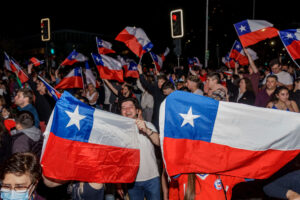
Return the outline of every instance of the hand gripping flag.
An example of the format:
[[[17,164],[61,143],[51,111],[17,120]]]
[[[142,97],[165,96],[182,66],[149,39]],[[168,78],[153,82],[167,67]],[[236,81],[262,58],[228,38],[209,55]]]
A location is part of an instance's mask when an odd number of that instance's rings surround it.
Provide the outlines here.
[[[287,29],[289,30],[279,31],[279,35],[285,47],[293,60],[300,59],[300,29]]]
[[[60,64],[61,66],[68,65],[72,65],[77,62],[83,62],[87,60],[87,56],[86,58],[83,54],[76,52],[76,50],[73,50],[64,61]]]
[[[79,67],[75,67],[77,68],[72,69],[67,76],[62,79],[55,87],[55,89],[60,89],[77,88],[82,88],[84,87],[83,82],[82,74],[81,72],[81,68]]]
[[[54,99],[56,101],[61,97],[61,93],[60,93],[55,89],[41,77],[39,75],[38,77],[43,83],[48,90],[51,95]]]
[[[264,179],[270,176],[294,158],[300,151],[300,115],[297,113],[273,109],[264,108],[229,102],[217,101],[211,98],[180,91],[175,91],[167,97],[160,107],[160,128],[161,146],[167,172],[171,176],[182,173],[207,173],[227,175],[245,178]]]
[[[235,41],[231,50],[229,57],[233,59],[239,63],[241,65],[248,65],[249,63],[248,58],[245,54],[242,46],[240,42],[236,40]]]
[[[141,58],[142,55],[152,49],[153,45],[145,33],[143,29],[134,27],[130,27],[128,26],[122,31],[121,31],[115,39],[115,40],[123,42],[129,49],[139,57]]]
[[[104,55],[103,55],[92,53],[92,56],[97,68],[100,75],[100,78],[105,79],[112,80],[116,80],[120,82],[123,82],[123,73],[122,64],[117,60],[111,57]]]
[[[105,41],[100,38],[96,37],[96,41],[97,47],[99,54],[102,54],[115,53],[114,49],[113,51],[112,48],[112,44],[109,42]]]
[[[234,26],[238,35],[243,46],[244,47],[246,47],[257,43],[268,38],[272,38],[278,35],[277,29],[272,26],[274,25],[264,20],[245,20],[234,24]]]
[[[31,58],[30,59],[31,63],[36,67],[44,63],[44,60],[38,60],[37,58],[33,57]]]
[[[42,152],[41,163],[43,170],[43,174],[47,177],[62,180],[75,180],[87,182],[106,183],[126,183],[134,181],[139,167],[140,152],[137,138],[138,130],[135,123],[135,120],[101,110],[93,108],[83,103],[65,91],[57,102],[49,120],[45,133],[45,137]]]

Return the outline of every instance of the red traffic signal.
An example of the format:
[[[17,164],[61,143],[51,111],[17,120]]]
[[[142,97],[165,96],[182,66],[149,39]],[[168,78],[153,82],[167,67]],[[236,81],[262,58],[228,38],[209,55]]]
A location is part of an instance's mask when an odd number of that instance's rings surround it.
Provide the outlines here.
[[[178,10],[173,10],[170,12],[171,22],[171,34],[172,38],[179,38],[183,37],[184,33],[183,24],[183,13],[182,9],[176,9]]]
[[[44,41],[49,41],[51,37],[50,26],[50,19],[48,18],[44,18],[42,19],[41,20],[41,40]]]

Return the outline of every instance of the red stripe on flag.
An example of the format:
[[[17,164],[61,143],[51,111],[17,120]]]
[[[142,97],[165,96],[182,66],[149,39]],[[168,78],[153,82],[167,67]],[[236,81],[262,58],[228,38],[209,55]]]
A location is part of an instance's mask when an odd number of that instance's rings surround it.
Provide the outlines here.
[[[77,76],[74,76],[70,77],[64,78],[58,83],[59,84],[55,86],[55,89],[59,89],[76,88],[83,88],[83,82],[82,77]]]
[[[120,82],[124,82],[123,75],[123,70],[111,70],[106,67],[102,66],[97,66],[98,71],[100,75],[100,78],[105,79],[112,80],[116,80]]]
[[[165,137],[163,146],[164,150],[164,158],[166,162],[166,167],[169,175],[172,176],[182,173],[210,173],[228,175],[245,178],[263,179],[267,178],[277,171],[296,156],[297,156],[300,150],[288,151],[275,150],[255,151],[234,148],[227,146],[198,140],[178,139],[169,138]]]
[[[99,55],[100,54],[104,54],[115,53],[115,51],[114,50],[102,47],[98,48]]]
[[[58,137],[51,133],[50,133],[41,162],[43,168],[43,172],[46,177],[62,180],[77,180],[86,182],[109,183],[128,183],[134,181],[139,167],[139,150],[135,149],[129,149],[104,145],[94,144],[69,140]]]
[[[114,39],[118,41],[124,42],[129,49],[139,57],[141,57],[144,52],[143,49],[142,45],[140,44],[135,36],[131,34],[125,29]]]
[[[294,40],[290,45],[286,47],[288,50],[290,54],[293,59],[300,59],[300,41]]]
[[[260,41],[264,40],[268,38],[272,38],[277,36],[278,34],[277,29],[272,27],[266,27],[268,28],[260,29],[260,30],[248,33],[241,36],[240,35],[240,40],[243,46],[244,47],[245,47],[258,43]]]

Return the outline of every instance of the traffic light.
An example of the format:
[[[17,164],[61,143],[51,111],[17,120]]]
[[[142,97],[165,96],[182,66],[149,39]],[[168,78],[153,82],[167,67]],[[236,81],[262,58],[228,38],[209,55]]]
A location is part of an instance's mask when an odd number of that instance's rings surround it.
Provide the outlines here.
[[[51,48],[50,50],[50,54],[53,55],[55,54],[55,52],[54,48]]]
[[[41,40],[44,41],[49,41],[51,39],[50,24],[50,19],[48,18],[44,18],[42,19],[41,20]]]
[[[172,38],[179,38],[183,37],[184,33],[183,24],[183,10],[181,9],[175,9],[177,10],[172,10],[170,13],[171,26],[171,30]]]

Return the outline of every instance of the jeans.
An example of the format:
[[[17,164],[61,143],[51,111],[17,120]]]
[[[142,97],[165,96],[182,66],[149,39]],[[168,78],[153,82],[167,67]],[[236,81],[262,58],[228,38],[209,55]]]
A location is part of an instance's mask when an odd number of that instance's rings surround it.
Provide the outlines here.
[[[137,182],[131,183],[133,184],[128,184],[128,195],[129,193],[130,200],[144,200],[144,198],[145,196],[147,200],[160,200],[160,189],[161,187],[160,182],[160,178],[158,177],[145,181]]]

